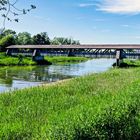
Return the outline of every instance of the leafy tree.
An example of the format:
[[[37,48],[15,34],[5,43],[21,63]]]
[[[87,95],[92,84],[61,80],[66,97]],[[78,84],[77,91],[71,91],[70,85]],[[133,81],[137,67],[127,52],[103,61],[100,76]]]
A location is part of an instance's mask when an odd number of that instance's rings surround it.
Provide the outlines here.
[[[16,32],[10,29],[8,29],[4,31],[2,35],[4,36],[11,35],[16,36]]]
[[[75,45],[73,44],[78,45],[80,44],[79,41],[74,40],[71,38],[57,37],[55,37],[51,42],[52,45]]]
[[[30,33],[26,32],[21,32],[23,33],[19,33],[16,40],[16,44],[21,45],[28,45],[32,44],[32,38]]]
[[[3,29],[2,27],[1,32],[2,34],[5,29],[5,24],[7,20],[9,21],[13,21],[18,22],[19,20],[18,16],[20,15],[24,15],[31,11],[31,10],[36,8],[36,6],[32,5],[31,4],[30,8],[26,9],[19,9],[16,5],[18,1],[19,0],[0,0],[0,9],[1,15],[3,18]],[[10,17],[14,17],[13,19]]]
[[[47,33],[45,32],[43,32],[39,34],[33,36],[33,44],[38,45],[50,45],[50,40]]]
[[[14,45],[15,43],[15,37],[14,39],[13,35],[8,35],[6,36],[1,39],[0,40],[0,49],[1,51],[5,51],[7,49],[5,48],[11,45]]]
[[[16,32],[10,29],[8,29],[4,31],[2,32],[4,33],[0,34],[0,39],[1,39],[6,36],[9,35],[14,35],[12,36],[16,38]]]

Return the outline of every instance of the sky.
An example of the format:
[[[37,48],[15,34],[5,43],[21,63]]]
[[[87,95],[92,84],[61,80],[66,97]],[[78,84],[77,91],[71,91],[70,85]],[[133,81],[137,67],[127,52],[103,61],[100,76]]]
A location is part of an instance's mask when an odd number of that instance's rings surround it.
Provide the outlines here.
[[[20,18],[19,23],[11,22],[6,22],[6,28],[9,28],[19,32],[27,31],[33,35],[42,32],[47,32],[50,38],[57,37],[71,37],[75,39],[75,40],[79,40],[81,44],[140,44],[140,0],[19,0],[17,4],[18,8],[28,8],[32,4],[36,5],[37,8],[26,15],[18,17]]]

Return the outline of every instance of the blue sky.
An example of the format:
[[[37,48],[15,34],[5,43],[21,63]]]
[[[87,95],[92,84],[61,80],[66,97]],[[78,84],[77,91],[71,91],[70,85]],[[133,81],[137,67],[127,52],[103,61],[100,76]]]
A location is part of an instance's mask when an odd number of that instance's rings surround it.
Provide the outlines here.
[[[100,43],[104,44],[111,43],[130,43],[135,44],[140,43],[140,0],[19,0],[17,7],[18,6],[22,8],[30,6],[30,4],[34,4],[38,7],[26,16],[20,16],[20,23],[8,22],[6,23],[6,27],[14,30],[20,32],[26,31],[31,33],[32,35],[41,32],[47,32],[51,39],[56,36],[71,37],[79,41],[84,44],[96,44]]]

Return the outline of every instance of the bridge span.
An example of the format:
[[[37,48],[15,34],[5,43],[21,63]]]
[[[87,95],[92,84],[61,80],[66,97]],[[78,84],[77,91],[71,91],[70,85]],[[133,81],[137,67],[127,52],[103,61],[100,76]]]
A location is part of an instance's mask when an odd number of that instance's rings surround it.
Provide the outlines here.
[[[140,58],[140,44],[95,44],[91,45],[14,45],[7,47],[6,55],[17,55],[21,54],[27,56],[31,56],[34,58],[36,58],[36,56],[43,56],[47,55],[56,56],[62,55],[63,56],[81,56],[97,58],[116,58],[117,65],[119,65],[120,61],[124,58]]]

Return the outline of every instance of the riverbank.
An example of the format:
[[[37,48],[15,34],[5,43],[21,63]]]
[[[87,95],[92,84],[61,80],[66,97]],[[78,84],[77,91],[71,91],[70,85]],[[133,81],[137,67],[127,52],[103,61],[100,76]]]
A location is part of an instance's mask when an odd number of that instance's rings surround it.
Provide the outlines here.
[[[120,67],[121,68],[134,67],[140,67],[140,60],[134,60],[128,59],[124,59],[120,64],[119,68]],[[116,63],[114,63],[113,65],[115,68],[116,64]]]
[[[84,57],[74,57],[60,56],[46,56],[45,59],[46,60],[49,62],[51,62],[53,64],[60,64],[73,63],[84,62],[88,60],[90,60],[90,58]]]
[[[0,65],[3,66],[19,66],[17,65],[23,66],[21,65],[25,66],[26,64],[26,66],[30,65],[28,66],[33,65],[42,65],[32,60],[32,57],[22,57],[22,59],[21,61],[19,57],[16,57],[6,56],[5,53],[0,53]],[[81,57],[75,57],[59,56],[46,56],[45,59],[47,65],[48,64],[61,64],[70,63],[74,63],[83,62],[89,60],[89,58]],[[45,63],[45,62],[43,63],[44,65]]]
[[[133,68],[129,69],[112,69],[106,72],[99,74],[94,74],[61,82],[56,83],[49,85],[45,85],[37,87],[15,91],[8,93],[0,95],[0,119],[0,138],[7,139],[75,139],[132,139],[134,138],[139,139],[140,133],[140,127],[139,123],[140,119],[139,113],[140,101],[140,90],[139,86],[140,82],[140,68]]]

